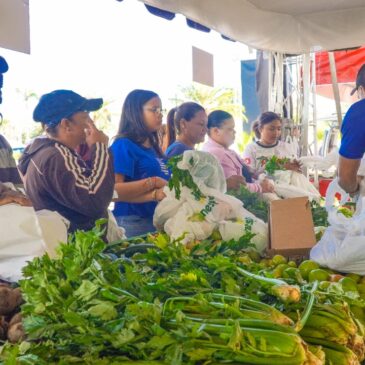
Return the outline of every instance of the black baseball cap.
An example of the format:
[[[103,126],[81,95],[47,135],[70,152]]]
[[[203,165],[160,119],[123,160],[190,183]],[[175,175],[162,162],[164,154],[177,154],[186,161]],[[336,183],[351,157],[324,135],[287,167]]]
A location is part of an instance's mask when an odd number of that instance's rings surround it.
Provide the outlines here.
[[[33,112],[33,117],[34,121],[43,123],[50,126],[56,126],[62,119],[71,117],[75,113],[83,111],[88,112],[95,111],[101,108],[103,102],[103,98],[91,99],[87,99],[73,91],[69,90],[55,90],[42,96]]]
[[[365,64],[363,64],[360,68],[357,74],[356,80],[356,84],[355,88],[351,91],[351,95],[353,95],[358,89],[361,86],[365,87]]]

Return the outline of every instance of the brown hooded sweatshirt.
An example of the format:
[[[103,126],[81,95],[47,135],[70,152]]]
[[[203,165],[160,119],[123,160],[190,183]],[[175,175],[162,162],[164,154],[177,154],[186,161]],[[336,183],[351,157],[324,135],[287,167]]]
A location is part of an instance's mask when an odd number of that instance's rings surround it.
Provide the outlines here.
[[[106,145],[98,142],[91,147],[91,167],[88,167],[78,154],[64,144],[48,138],[37,138],[31,145],[27,147],[19,161],[18,168],[24,179],[26,192],[36,210],[46,209],[57,212],[69,220],[71,224],[69,231],[73,232],[78,229],[89,230],[93,228],[96,220],[108,217],[107,210],[112,198],[114,186],[114,176],[112,160],[111,156]]]

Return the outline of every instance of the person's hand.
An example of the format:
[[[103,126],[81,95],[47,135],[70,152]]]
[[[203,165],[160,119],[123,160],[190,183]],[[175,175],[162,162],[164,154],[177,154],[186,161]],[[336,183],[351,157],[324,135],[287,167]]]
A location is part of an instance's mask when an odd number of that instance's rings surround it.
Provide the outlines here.
[[[154,184],[154,188],[159,189],[165,187],[167,184],[167,180],[164,179],[156,176],[152,178]]]
[[[163,192],[163,188],[159,188],[161,189],[157,189],[155,195],[155,200],[159,202],[165,198],[166,196],[167,195]]]
[[[8,195],[1,198],[0,199],[0,206],[3,205],[14,203],[18,204],[22,206],[32,206],[32,204],[30,200],[26,197],[22,195]]]
[[[227,185],[227,189],[230,190],[230,189],[237,190],[239,189],[241,185],[246,185],[246,181],[244,177],[243,176],[235,175],[230,177],[226,180]]]
[[[274,191],[274,186],[270,180],[269,179],[265,179],[261,181],[260,184],[262,191],[262,193],[273,193]]]
[[[14,196],[13,198],[13,202],[18,204],[22,206],[28,206],[28,207],[32,206],[31,200],[24,196]]]
[[[295,171],[300,173],[301,171],[301,166],[299,162],[300,161],[294,160],[289,162],[288,162],[284,164],[284,168],[287,170]]]
[[[11,196],[6,196],[1,198],[0,199],[0,206],[4,205],[11,204],[13,201]]]
[[[109,140],[108,136],[103,133],[102,131],[98,130],[93,122],[89,122],[89,127],[85,130],[86,138],[86,142],[89,147],[98,142],[107,145]]]

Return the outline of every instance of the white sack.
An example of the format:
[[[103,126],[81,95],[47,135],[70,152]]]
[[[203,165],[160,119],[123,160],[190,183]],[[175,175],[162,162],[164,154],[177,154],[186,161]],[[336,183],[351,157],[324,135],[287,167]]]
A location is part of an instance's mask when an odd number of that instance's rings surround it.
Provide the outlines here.
[[[348,194],[338,185],[337,178],[328,187],[326,198],[326,208],[329,214],[328,219],[330,225],[325,231],[320,241],[312,249],[310,253],[310,258],[321,265],[337,271],[355,273],[361,275],[365,275],[365,198],[360,198],[357,203],[356,213],[350,219],[338,212],[334,204],[336,192],[341,194],[341,204],[345,203],[348,199]]]
[[[159,203],[155,210],[153,223],[157,229],[164,230],[175,240],[184,236],[183,243],[189,242],[195,239],[201,240],[209,237],[215,229],[219,230],[224,240],[237,239],[242,236],[245,226],[245,218],[250,217],[253,221],[252,232],[257,235],[252,240],[258,251],[264,250],[268,243],[268,230],[267,225],[249,212],[244,208],[242,202],[234,197],[225,194],[226,190],[226,183],[222,168],[217,159],[209,153],[196,151],[186,151],[183,156],[183,160],[179,163],[178,168],[189,170],[190,174],[202,193],[206,198],[197,201],[188,188],[182,186],[180,199],[176,200],[175,193],[165,186],[166,198]],[[199,220],[200,213],[204,211],[204,216]]]

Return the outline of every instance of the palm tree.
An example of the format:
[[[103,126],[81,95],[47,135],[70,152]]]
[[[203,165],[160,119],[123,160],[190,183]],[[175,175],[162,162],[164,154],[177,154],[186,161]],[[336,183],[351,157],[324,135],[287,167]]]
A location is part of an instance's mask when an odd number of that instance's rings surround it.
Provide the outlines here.
[[[184,87],[180,87],[180,95],[170,100],[170,102],[176,106],[187,101],[195,101],[204,107],[208,113],[218,109],[223,110],[233,115],[236,123],[236,129],[241,137],[236,139],[236,146],[238,151],[242,152],[247,144],[252,141],[253,135],[243,131],[243,123],[248,122],[245,112],[245,108],[238,100],[237,94],[233,88],[214,88],[196,83]]]
[[[208,113],[218,109],[221,109],[233,115],[237,119],[246,122],[245,109],[243,105],[238,102],[237,94],[233,88],[214,88],[196,83],[194,83],[188,86],[180,88],[180,96],[170,100],[176,105],[186,101],[194,101],[202,105],[206,109]]]

